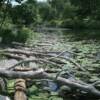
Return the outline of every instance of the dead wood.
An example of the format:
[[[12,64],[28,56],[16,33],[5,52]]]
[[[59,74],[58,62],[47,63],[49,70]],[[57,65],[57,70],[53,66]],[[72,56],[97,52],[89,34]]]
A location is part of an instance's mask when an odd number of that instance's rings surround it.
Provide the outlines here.
[[[26,91],[26,81],[23,79],[17,79],[15,83],[15,91],[14,100],[27,100]]]
[[[68,61],[74,65],[79,69],[83,71],[87,71],[75,61],[71,58],[67,57],[63,57],[62,54],[66,52],[66,51],[61,52],[57,55],[55,56],[51,54],[47,54],[38,52],[27,51],[18,49],[4,49],[6,50],[1,50],[0,52],[3,52],[2,54],[13,58],[19,59],[23,59],[23,57],[15,55],[10,54],[12,55],[5,53],[4,52],[13,53],[22,54],[28,56],[33,56],[31,55],[42,57],[50,57],[46,59],[49,60],[52,60],[53,58],[53,60],[57,58],[66,59],[64,60]],[[64,61],[63,63],[60,59],[59,62],[60,63],[64,64]],[[58,63],[56,59],[54,62],[54,63]],[[69,51],[67,51],[67,52],[68,52]],[[51,62],[52,62],[53,61],[51,61]]]
[[[67,79],[62,77],[58,76],[56,80],[55,79],[56,76],[53,76],[43,71],[45,70],[41,69],[40,69],[36,71],[21,72],[17,71],[19,72],[15,71],[17,72],[14,71],[0,70],[0,76],[3,77],[16,79],[14,78],[20,78],[27,79],[28,78],[33,79],[37,79],[35,78],[40,79],[51,79],[59,82],[63,84],[63,85],[67,85],[71,87],[71,88],[75,88],[86,92],[90,94],[95,95],[100,97],[100,91],[98,90],[91,84],[84,83],[84,81],[82,84],[82,81],[80,82],[76,80]]]
[[[6,56],[6,57],[15,59],[20,60],[27,58],[24,56],[20,56],[16,54],[8,53],[2,53],[2,55]]]
[[[44,63],[53,65],[58,67],[61,68],[61,66],[60,65],[50,61],[43,59],[27,59],[20,61],[16,64],[15,65],[8,68],[6,69],[8,70],[13,69],[17,66],[18,66],[24,63],[34,62],[39,63],[43,62]]]
[[[40,76],[40,75],[43,71],[43,69],[38,69],[40,70],[32,71],[27,71],[23,72],[21,71],[14,71],[4,70],[0,70],[0,77],[7,78],[11,78],[9,79],[13,78],[11,79],[21,78],[26,79],[27,78],[31,78],[35,76],[36,78],[36,76]]]

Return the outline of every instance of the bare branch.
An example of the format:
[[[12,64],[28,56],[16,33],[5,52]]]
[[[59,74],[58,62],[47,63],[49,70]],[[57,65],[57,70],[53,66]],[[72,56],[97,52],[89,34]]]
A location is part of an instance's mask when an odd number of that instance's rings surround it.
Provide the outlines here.
[[[23,78],[24,79],[29,78],[33,78],[39,76],[40,76],[41,72],[42,74],[44,70],[42,69],[38,69],[40,70],[32,71],[28,71],[24,72],[20,71],[12,71],[4,70],[0,70],[0,77],[10,78],[14,78],[12,79],[17,78]]]
[[[45,70],[41,69],[40,69],[36,71],[19,72],[19,71],[14,72],[16,71],[1,70],[0,71],[0,76],[3,77],[16,79],[14,78],[19,78],[28,79],[26,78],[35,79],[51,79],[61,83],[64,85],[67,85],[71,87],[72,88],[80,89],[81,90],[93,95],[95,95],[99,97],[100,97],[100,91],[96,89],[93,85],[89,84],[83,82],[83,84],[76,80],[67,79],[62,77],[57,77],[57,80],[55,80],[55,76],[49,74],[43,71]]]
[[[53,62],[47,61],[49,60],[39,59],[26,59],[24,60],[23,60],[19,62],[13,66],[12,66],[6,69],[8,70],[16,68],[15,67],[20,65],[24,63],[35,62],[39,63],[42,62],[47,63],[48,65],[48,63],[53,65],[56,66],[60,67],[61,69],[61,66]]]
[[[57,77],[57,80],[56,81],[63,83],[65,85],[67,85],[73,88],[77,88],[90,94],[92,94],[100,97],[100,91],[95,88],[95,87],[90,84],[84,83],[83,81],[83,84],[81,80],[81,84],[79,81],[75,80],[75,81],[68,79],[63,78],[61,77]],[[44,72],[45,77],[51,79],[53,79],[54,81],[55,77],[56,76],[52,76]]]
[[[97,81],[91,84],[94,86],[95,86],[99,84],[100,84],[100,81]]]
[[[51,57],[52,58],[47,58],[47,60],[59,58],[64,59],[70,62],[74,65],[79,69],[83,71],[87,71],[82,67],[75,61],[71,58],[65,57],[62,56],[63,52],[64,53],[68,51],[64,51],[59,54],[55,56],[50,54],[46,54],[38,52],[24,51],[25,50],[15,49],[4,49],[6,50],[1,50],[0,52],[5,52],[12,53],[23,54],[27,56],[32,56],[33,55],[42,57],[41,56],[47,57]],[[2,53],[5,55],[7,54]],[[11,55],[6,55],[9,56]],[[18,58],[17,56],[16,58]],[[12,57],[13,57],[13,56],[12,55]],[[21,58],[20,57],[20,59],[21,59]],[[59,59],[59,61],[60,61],[60,60]],[[61,62],[62,64],[62,61]]]
[[[22,56],[17,55],[10,53],[2,53],[2,55],[6,56],[6,57],[15,59],[20,60],[21,60],[25,59],[25,55],[24,57]]]

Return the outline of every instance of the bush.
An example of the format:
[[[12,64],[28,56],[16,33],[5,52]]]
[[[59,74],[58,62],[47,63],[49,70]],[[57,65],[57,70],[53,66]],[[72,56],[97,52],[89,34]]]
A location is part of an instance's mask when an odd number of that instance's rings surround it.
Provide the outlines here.
[[[30,28],[23,27],[22,28],[18,30],[16,38],[16,40],[14,41],[19,42],[25,43],[32,33],[32,30],[28,29]]]
[[[15,36],[12,32],[12,30],[8,29],[4,29],[6,30],[2,29],[0,32],[0,37],[1,35],[2,41],[0,42],[7,44],[15,40]]]
[[[0,30],[0,36],[2,39],[2,43],[7,44],[8,44],[14,41],[17,42],[25,43],[28,39],[29,38],[33,35],[34,35],[34,33],[31,29],[24,27],[20,28],[16,28],[15,27],[11,28],[5,29]]]

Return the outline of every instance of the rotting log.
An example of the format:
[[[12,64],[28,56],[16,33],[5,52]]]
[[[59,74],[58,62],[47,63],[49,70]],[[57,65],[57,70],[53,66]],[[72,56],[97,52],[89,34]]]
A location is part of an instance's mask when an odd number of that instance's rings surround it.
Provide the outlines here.
[[[23,79],[17,79],[15,83],[15,91],[14,100],[27,100],[26,91],[26,81]]]
[[[8,78],[12,78],[13,79],[18,78],[22,79],[20,78],[27,79],[49,79],[54,80],[58,82],[62,83],[62,85],[66,85],[71,87],[75,89],[75,88],[80,90],[83,91],[84,91],[89,94],[94,95],[98,97],[100,97],[100,90],[96,89],[94,85],[98,84],[100,82],[91,83],[93,84],[85,83],[82,81],[81,81],[74,79],[73,80],[64,78],[60,76],[56,77],[54,74],[54,76],[49,74],[45,72],[46,71],[42,69],[38,69],[35,71],[29,71],[25,72],[27,71],[24,72],[20,71],[22,72],[16,71],[2,70],[0,70],[0,76]],[[24,89],[23,91],[23,95],[25,93]],[[16,100],[20,100],[20,99],[14,99]],[[21,100],[24,100],[22,98]],[[16,95],[15,97],[17,97]]]

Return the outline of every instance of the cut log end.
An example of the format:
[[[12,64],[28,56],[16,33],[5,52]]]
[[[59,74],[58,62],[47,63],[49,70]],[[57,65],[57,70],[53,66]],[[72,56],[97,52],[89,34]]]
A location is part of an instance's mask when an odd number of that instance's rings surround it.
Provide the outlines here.
[[[23,79],[17,79],[15,85],[15,91],[14,100],[27,100],[27,97],[25,91],[26,93],[26,81]]]

